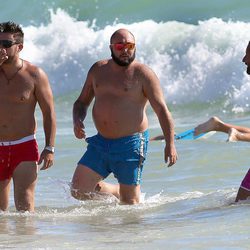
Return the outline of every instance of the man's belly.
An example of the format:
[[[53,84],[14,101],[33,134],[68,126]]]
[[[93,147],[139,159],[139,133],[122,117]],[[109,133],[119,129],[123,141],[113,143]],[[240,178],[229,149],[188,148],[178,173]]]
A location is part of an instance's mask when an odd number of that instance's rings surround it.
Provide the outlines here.
[[[142,132],[146,130],[148,127],[148,122],[146,116],[144,117],[123,117],[119,119],[109,118],[111,119],[96,116],[92,118],[94,120],[97,131],[103,136],[107,138],[118,138],[131,135],[138,132]]]
[[[8,141],[17,140],[24,137],[35,133],[36,127],[35,121],[31,121],[23,120],[22,121],[18,120],[18,121],[13,120],[11,121],[0,121],[0,141]]]

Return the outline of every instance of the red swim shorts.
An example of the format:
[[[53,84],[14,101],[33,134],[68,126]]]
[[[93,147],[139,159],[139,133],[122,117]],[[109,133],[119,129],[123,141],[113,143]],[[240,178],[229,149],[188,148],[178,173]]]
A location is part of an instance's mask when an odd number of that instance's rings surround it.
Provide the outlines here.
[[[241,188],[245,189],[246,190],[250,191],[250,169],[249,169],[243,180],[241,184]]]
[[[34,135],[30,135],[32,136],[28,136],[16,141],[4,142],[0,142],[0,181],[6,180],[11,178],[15,169],[21,162],[28,161],[38,161],[39,157],[38,146]]]

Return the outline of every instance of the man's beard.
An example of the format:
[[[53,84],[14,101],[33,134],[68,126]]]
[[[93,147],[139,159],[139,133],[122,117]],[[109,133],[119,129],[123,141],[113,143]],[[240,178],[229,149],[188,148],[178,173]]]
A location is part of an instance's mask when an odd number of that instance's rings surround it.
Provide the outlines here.
[[[116,56],[115,55],[113,52],[112,48],[111,50],[111,56],[114,61],[114,62],[120,66],[127,66],[129,65],[134,61],[135,57],[135,50],[133,54],[133,55],[126,60],[124,61],[125,60],[121,60]]]
[[[248,66],[247,69],[247,74],[249,74],[250,76],[250,66]]]

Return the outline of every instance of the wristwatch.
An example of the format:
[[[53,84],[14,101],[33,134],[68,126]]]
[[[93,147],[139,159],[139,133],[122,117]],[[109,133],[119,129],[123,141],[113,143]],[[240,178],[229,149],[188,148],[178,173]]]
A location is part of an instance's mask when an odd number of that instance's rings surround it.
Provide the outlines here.
[[[55,148],[52,146],[47,146],[43,149],[50,151],[52,153],[56,152],[55,151]]]

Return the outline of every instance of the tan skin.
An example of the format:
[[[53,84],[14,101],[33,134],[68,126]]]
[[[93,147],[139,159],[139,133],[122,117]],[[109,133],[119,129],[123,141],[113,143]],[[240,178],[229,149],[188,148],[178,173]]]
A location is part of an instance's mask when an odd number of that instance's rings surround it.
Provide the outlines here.
[[[52,93],[47,76],[43,70],[26,61],[19,59],[19,53],[23,48],[23,44],[16,44],[9,48],[3,48],[0,44],[0,118],[0,141],[10,141],[17,140],[30,135],[35,134],[36,130],[35,111],[36,104],[38,103],[42,111],[46,145],[54,146],[56,126],[53,99]],[[36,162],[21,162],[16,168],[13,173],[14,195],[15,204],[18,211],[34,211],[34,194],[37,177],[38,166]],[[0,181],[0,210],[7,210],[8,208],[11,179]],[[47,169],[53,165],[54,155],[50,151],[42,150],[38,164],[43,164],[41,170]],[[15,35],[10,33],[0,33],[0,40],[10,40],[15,41]],[[18,70],[23,63],[23,66],[20,71]],[[17,70],[18,73],[12,78]],[[12,79],[9,81],[5,78]]]
[[[73,111],[74,133],[77,138],[82,139],[86,139],[85,127],[83,122],[86,116],[89,105],[94,100],[94,104],[92,114],[95,125],[99,133],[106,138],[114,139],[145,131],[148,127],[148,120],[146,114],[146,108],[148,101],[157,115],[166,140],[166,146],[164,152],[165,161],[171,166],[177,161],[177,155],[174,143],[174,129],[171,115],[166,105],[159,80],[153,71],[146,66],[135,60],[127,66],[120,66],[113,61],[113,59],[99,61],[94,64],[89,71],[86,81],[80,95],[74,105]],[[139,202],[140,196],[140,185],[123,185],[125,184],[114,185],[103,182],[101,176],[90,169],[86,166],[78,165],[74,174],[72,181],[72,195],[78,199],[89,199],[94,198],[86,193],[98,191],[101,193],[111,193],[120,199],[121,203],[128,204],[135,204]],[[111,43],[135,43],[133,35],[125,29],[119,29],[115,34]],[[110,48],[119,59],[125,61],[132,56],[135,50],[124,49],[120,51],[115,50],[111,44]]]

